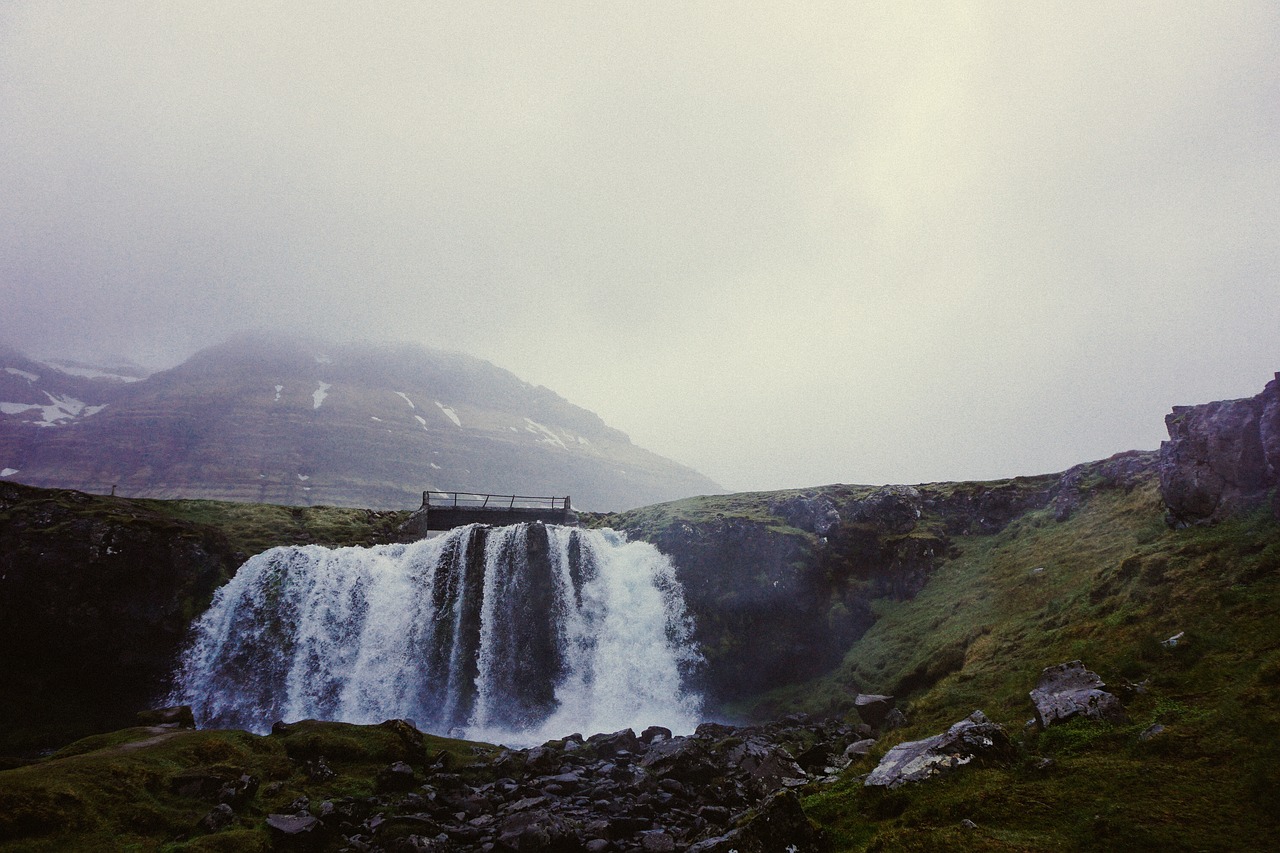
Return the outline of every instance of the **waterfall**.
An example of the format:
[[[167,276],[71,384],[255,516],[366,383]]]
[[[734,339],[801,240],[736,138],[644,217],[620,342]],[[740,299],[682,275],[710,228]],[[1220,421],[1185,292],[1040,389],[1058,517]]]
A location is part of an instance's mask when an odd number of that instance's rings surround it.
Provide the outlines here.
[[[535,524],[500,528],[473,525],[414,543],[361,548],[279,547],[251,557],[219,592],[196,626],[177,673],[172,701],[192,706],[201,725],[267,732],[274,721],[313,718],[363,723],[407,717],[424,730],[513,745],[539,743],[551,737],[659,725],[690,732],[697,724],[701,698],[684,686],[689,673],[700,661],[671,561],[647,543],[627,542],[617,533]]]

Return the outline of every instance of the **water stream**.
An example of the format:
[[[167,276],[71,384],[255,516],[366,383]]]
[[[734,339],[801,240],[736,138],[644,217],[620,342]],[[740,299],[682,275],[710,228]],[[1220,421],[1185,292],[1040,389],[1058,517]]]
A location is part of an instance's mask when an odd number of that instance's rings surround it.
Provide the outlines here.
[[[472,525],[408,545],[329,549],[317,546],[275,548],[251,558],[221,590],[198,623],[175,679],[173,701],[192,705],[201,726],[232,727],[266,733],[274,721],[313,718],[363,723],[406,717],[426,731],[515,745],[540,743],[551,737],[663,725],[678,733],[692,731],[698,720],[700,697],[685,684],[699,662],[680,588],[670,561],[648,543],[627,542],[616,533],[537,524],[499,528]]]

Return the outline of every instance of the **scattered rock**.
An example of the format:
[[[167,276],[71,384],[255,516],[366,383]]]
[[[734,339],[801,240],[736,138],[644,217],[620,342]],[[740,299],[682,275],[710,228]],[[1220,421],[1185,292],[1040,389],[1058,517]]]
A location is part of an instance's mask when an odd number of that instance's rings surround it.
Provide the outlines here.
[[[1077,660],[1045,668],[1042,672],[1036,688],[1029,693],[1035,707],[1036,719],[1040,726],[1045,727],[1081,715],[1091,719],[1121,722],[1125,719],[1123,708],[1118,698],[1104,689],[1106,685],[1097,674],[1086,669],[1081,661]]]
[[[233,824],[235,820],[235,814],[231,806],[225,803],[220,803],[205,816],[199,823],[199,828],[206,832],[217,832]]]
[[[978,827],[976,823],[971,820],[966,818],[961,821],[961,826],[966,829],[971,830],[976,830]]]
[[[1166,731],[1165,726],[1157,723],[1149,727],[1139,734],[1139,741],[1146,742],[1160,735]]]
[[[1007,758],[1011,750],[1011,744],[1003,728],[992,722],[980,711],[976,711],[967,718],[955,724],[945,733],[922,740],[903,743],[891,748],[864,782],[864,786],[895,788],[907,783],[922,781],[978,760]]]
[[[375,779],[375,792],[382,793],[412,790],[416,784],[414,769],[403,761],[397,761],[379,771]]]
[[[843,754],[846,758],[853,759],[868,755],[876,743],[875,739],[866,738],[855,741],[847,746]]]
[[[273,813],[268,815],[265,822],[269,830],[277,837],[292,838],[311,834],[321,825],[318,819],[309,815],[277,814]]]
[[[1177,647],[1184,637],[1185,635],[1185,631],[1179,631],[1179,632],[1160,642],[1163,647],[1171,649]]]
[[[893,708],[887,714],[881,728],[884,731],[891,731],[897,729],[906,727],[908,724],[908,720],[903,712],[899,709]]]

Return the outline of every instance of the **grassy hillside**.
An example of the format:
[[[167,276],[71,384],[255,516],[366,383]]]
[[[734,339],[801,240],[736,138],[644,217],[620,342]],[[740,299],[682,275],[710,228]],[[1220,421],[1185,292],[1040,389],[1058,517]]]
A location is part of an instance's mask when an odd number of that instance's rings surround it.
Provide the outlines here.
[[[133,503],[180,520],[217,528],[225,534],[239,552],[249,556],[279,545],[317,544],[332,547],[358,545],[367,546],[396,540],[398,527],[411,515],[410,511],[379,511],[328,506],[292,506],[208,500],[163,500],[135,499]]]
[[[868,758],[850,767],[839,784],[809,794],[807,813],[831,831],[836,849],[975,850],[1151,849],[1174,850],[1262,849],[1280,821],[1280,562],[1280,525],[1263,513],[1209,527],[1169,530],[1153,482],[1132,490],[1103,490],[1084,503],[1066,522],[1054,522],[1047,509],[1027,514],[996,535],[956,538],[957,556],[942,566],[913,601],[878,600],[876,623],[851,647],[836,672],[810,683],[776,692],[756,704],[757,714],[800,709],[825,713],[848,713],[855,691],[892,693],[904,700],[910,727],[888,734]],[[978,708],[1022,740],[1021,759],[1010,766],[964,769],[948,779],[883,794],[863,788],[859,780],[893,744],[939,732]],[[1040,732],[1027,724],[1033,711],[1027,695],[1043,667],[1074,659],[1097,671],[1126,702],[1130,724],[1074,723]],[[1158,723],[1165,731],[1144,740],[1139,735]],[[1161,643],[1184,631],[1176,646]]]

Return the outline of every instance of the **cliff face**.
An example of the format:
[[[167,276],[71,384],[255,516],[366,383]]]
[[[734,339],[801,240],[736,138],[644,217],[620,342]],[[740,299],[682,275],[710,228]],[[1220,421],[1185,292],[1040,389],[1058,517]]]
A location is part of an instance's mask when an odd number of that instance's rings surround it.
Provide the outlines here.
[[[811,490],[692,498],[595,519],[655,545],[674,560],[695,625],[695,635],[707,661],[704,687],[713,706],[738,701],[784,685],[805,681],[830,669],[875,620],[874,603],[877,599],[903,600],[913,598],[942,563],[954,556],[957,537],[997,534],[1015,519],[1042,509],[1061,522],[1096,490],[1130,489],[1153,478],[1154,453],[1130,452],[1058,474],[998,481],[875,487],[835,485]]]
[[[0,483],[0,733],[0,746],[17,749],[96,729],[129,724],[135,711],[151,706],[167,688],[167,679],[192,618],[206,607],[216,587],[232,573],[241,558],[217,529],[177,521],[128,501]]]
[[[1273,492],[1280,483],[1280,373],[1253,398],[1216,402],[1195,406],[1178,406],[1164,419],[1171,439],[1160,446],[1159,471],[1162,495],[1168,508],[1172,524],[1183,525],[1215,521],[1271,503],[1274,514],[1280,519],[1280,503]]]

